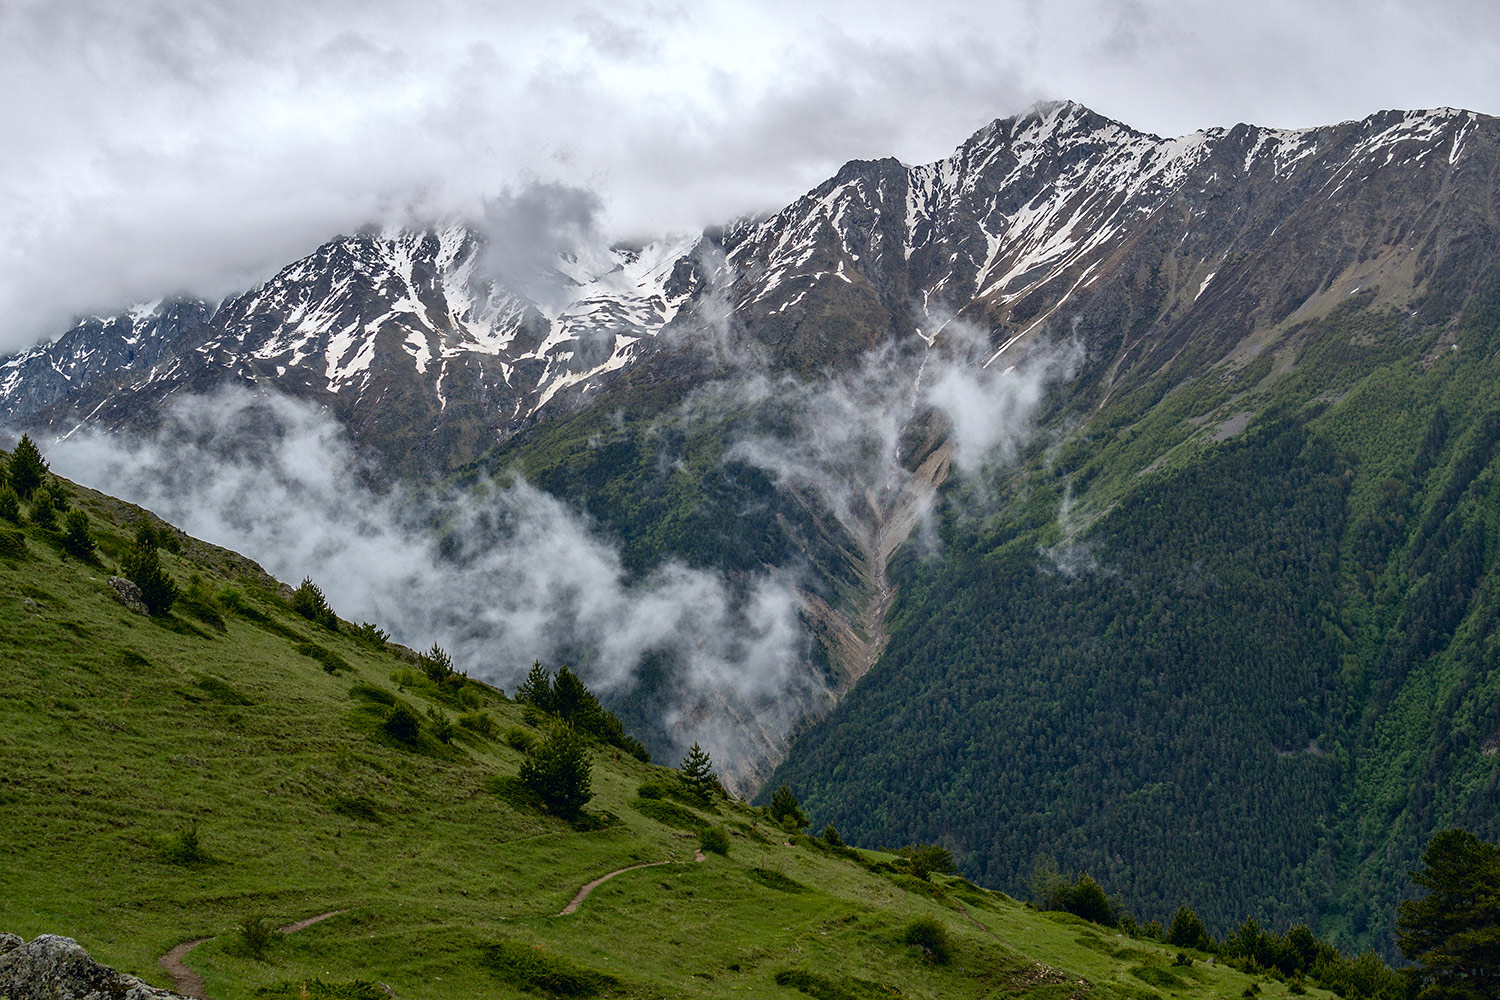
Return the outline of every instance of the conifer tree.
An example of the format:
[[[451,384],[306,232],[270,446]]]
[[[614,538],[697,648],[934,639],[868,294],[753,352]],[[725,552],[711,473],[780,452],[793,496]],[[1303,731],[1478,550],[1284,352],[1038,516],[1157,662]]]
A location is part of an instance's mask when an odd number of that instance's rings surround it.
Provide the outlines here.
[[[788,784],[784,781],[772,794],[769,806],[771,818],[789,830],[799,830],[808,826],[809,820],[801,809],[797,798]]]
[[[87,561],[93,558],[96,544],[91,532],[88,517],[82,509],[74,509],[68,513],[65,521],[64,532],[61,540],[63,548],[69,553],[80,559]]]
[[[583,736],[571,726],[561,723],[554,726],[547,739],[529,754],[519,770],[518,778],[547,803],[549,808],[563,816],[577,816],[591,797],[591,764],[587,742]]]
[[[0,518],[16,524],[20,519],[20,510],[19,497],[9,485],[0,486]]]
[[[550,674],[537,660],[521,684],[516,691],[516,700],[546,712],[551,712],[554,706],[552,680]]]
[[[178,591],[173,581],[160,564],[158,552],[155,548],[143,548],[136,545],[122,562],[122,574],[141,590],[142,600],[152,615],[164,615],[169,612],[178,595]]]
[[[713,770],[710,756],[696,741],[681,763],[679,769],[681,775],[688,786],[705,802],[709,801],[713,792],[718,786],[718,780]]]
[[[1421,898],[1405,901],[1398,907],[1397,944],[1405,956],[1416,965],[1416,977],[1421,986],[1419,1000],[1489,1000],[1500,995],[1500,848],[1463,830],[1451,829],[1434,834],[1423,856],[1423,869],[1411,873],[1413,883],[1426,893]]]
[[[12,453],[7,470],[11,486],[21,499],[30,499],[34,491],[43,483],[47,470],[47,464],[36,446],[27,435],[23,434]]]

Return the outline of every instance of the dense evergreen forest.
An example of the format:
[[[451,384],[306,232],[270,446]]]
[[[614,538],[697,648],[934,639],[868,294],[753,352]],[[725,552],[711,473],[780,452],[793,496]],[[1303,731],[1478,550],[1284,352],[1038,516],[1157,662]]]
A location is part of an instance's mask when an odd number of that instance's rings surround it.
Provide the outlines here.
[[[1185,343],[1171,363],[1107,388],[1093,362],[1048,400],[1030,450],[1013,463],[947,482],[923,544],[908,545],[889,568],[896,589],[885,656],[828,717],[810,722],[764,792],[788,781],[813,817],[867,843],[939,842],[953,849],[966,875],[1020,893],[1039,854],[1096,875],[1144,919],[1165,919],[1190,899],[1216,935],[1250,915],[1276,927],[1303,920],[1348,951],[1371,945],[1394,957],[1393,914],[1428,837],[1449,823],[1495,838],[1500,705],[1496,616],[1500,603],[1500,467],[1500,278],[1490,277],[1451,324],[1378,306],[1371,291],[1352,296],[1331,314],[1293,326],[1259,354],[1225,363],[1212,336]],[[777,414],[748,407],[705,416],[676,404],[672,386],[638,386],[490,455],[474,471],[521,474],[581,506],[622,544],[628,567],[642,574],[669,557],[738,577],[773,565],[796,574],[804,589],[846,609],[859,586],[850,541],[823,506],[734,458],[733,442],[749,433],[775,440]],[[673,682],[673,663],[649,662],[634,689],[613,694],[609,706],[655,750],[665,749],[656,700]]]
[[[1186,383],[1171,369],[1123,394],[1068,439],[982,485],[1001,498],[997,513],[975,502],[976,484],[949,484],[935,551],[911,551],[901,560],[887,656],[828,718],[807,730],[776,777],[799,789],[812,815],[866,841],[937,840],[954,848],[970,876],[1017,890],[1041,853],[1096,875],[1141,913],[1165,920],[1183,900],[1198,900],[1209,928],[1223,934],[1248,913],[1274,925],[1307,919],[1347,949],[1372,944],[1393,955],[1392,914],[1428,836],[1452,821],[1495,837],[1500,703],[1497,641],[1500,443],[1500,286],[1493,282],[1472,300],[1456,330],[1422,328],[1408,318],[1350,307],[1298,331],[1295,360],[1276,373],[1268,355],[1231,378]],[[1193,436],[1196,415],[1241,408],[1259,414],[1246,431],[1219,443]]]

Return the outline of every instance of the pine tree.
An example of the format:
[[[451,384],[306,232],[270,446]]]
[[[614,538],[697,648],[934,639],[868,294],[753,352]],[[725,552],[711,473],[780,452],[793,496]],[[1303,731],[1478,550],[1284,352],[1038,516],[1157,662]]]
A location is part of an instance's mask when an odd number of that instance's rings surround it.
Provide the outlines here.
[[[305,577],[288,602],[291,610],[307,619],[323,626],[331,631],[338,631],[338,617],[328,605],[321,589],[311,581],[310,577]]]
[[[574,728],[565,724],[556,724],[547,739],[533,750],[522,764],[518,775],[521,781],[539,796],[552,811],[564,816],[576,816],[591,798],[591,763],[586,739]]]
[[[1411,873],[1413,883],[1427,893],[1422,897],[1399,904],[1396,941],[1403,954],[1416,965],[1417,978],[1423,987],[1417,995],[1423,1000],[1478,1000],[1500,996],[1500,848],[1460,829],[1449,829],[1434,835],[1423,856],[1423,869]]]
[[[528,674],[516,691],[516,700],[546,712],[551,712],[554,705],[552,679],[547,670],[537,661],[533,665]]]
[[[1167,943],[1179,947],[1192,948],[1205,951],[1212,951],[1213,941],[1201,920],[1189,906],[1184,904],[1179,906],[1166,933],[1165,939]]]
[[[713,792],[718,788],[718,780],[713,771],[710,755],[695,742],[681,763],[679,769],[681,776],[692,791],[705,802],[709,801]]]
[[[19,497],[10,485],[0,486],[0,518],[17,524],[20,519],[20,512]]]
[[[47,464],[36,446],[27,435],[23,434],[12,453],[8,468],[10,484],[21,499],[29,499],[33,493],[44,481],[47,470]]]
[[[169,612],[178,595],[177,588],[160,563],[157,549],[135,546],[122,562],[122,574],[141,590],[142,600],[153,615],[164,615]]]
[[[89,520],[85,512],[80,509],[71,510],[65,520],[65,529],[61,540],[63,548],[69,553],[80,559],[88,561],[93,559],[96,545],[90,529]]]
[[[809,820],[801,809],[797,798],[788,784],[784,782],[772,793],[769,808],[771,818],[789,830],[799,830],[808,826]]]

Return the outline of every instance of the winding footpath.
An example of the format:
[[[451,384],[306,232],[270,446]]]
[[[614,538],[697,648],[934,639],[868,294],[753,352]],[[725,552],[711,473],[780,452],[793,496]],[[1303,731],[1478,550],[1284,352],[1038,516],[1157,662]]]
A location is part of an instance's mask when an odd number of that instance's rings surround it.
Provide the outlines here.
[[[158,959],[159,966],[167,972],[173,981],[173,991],[180,995],[201,1000],[208,1000],[202,976],[185,966],[183,961],[188,954],[199,945],[213,938],[201,937],[182,942]],[[332,910],[279,927],[278,932],[285,935],[301,931],[315,924],[349,911],[345,910]]]
[[[213,937],[201,937],[181,942],[159,958],[158,965],[169,974],[173,982],[173,991],[182,996],[204,1000],[209,1000],[202,977],[184,964],[184,960],[189,953]],[[572,915],[597,887],[620,874],[638,869],[686,863],[672,860],[667,860],[624,867],[607,873],[585,884],[557,916]],[[278,927],[279,933],[286,935],[299,932],[315,924],[349,911],[345,910],[332,910]],[[693,861],[701,863],[707,859],[702,850],[696,850]]]
[[[585,884],[568,904],[556,915],[563,916],[574,913],[585,900],[598,886],[620,874],[638,869],[684,863],[669,860],[657,862],[633,865],[612,871]],[[707,859],[701,850],[696,850],[694,862],[702,862]]]

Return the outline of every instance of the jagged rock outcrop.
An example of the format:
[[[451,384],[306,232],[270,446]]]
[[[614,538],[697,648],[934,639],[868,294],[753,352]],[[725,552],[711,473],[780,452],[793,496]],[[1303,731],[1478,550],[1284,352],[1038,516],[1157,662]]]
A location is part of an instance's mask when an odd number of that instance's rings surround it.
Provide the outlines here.
[[[0,933],[0,998],[7,1000],[186,1000],[178,994],[153,987],[133,976],[119,972],[97,962],[73,939],[56,935],[40,935],[28,943],[14,934]]]

